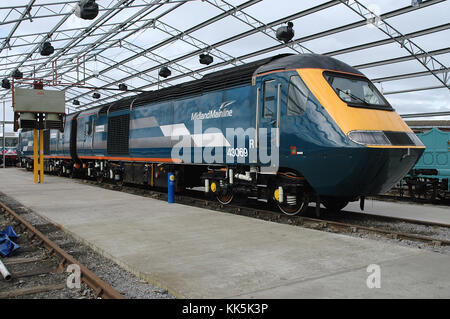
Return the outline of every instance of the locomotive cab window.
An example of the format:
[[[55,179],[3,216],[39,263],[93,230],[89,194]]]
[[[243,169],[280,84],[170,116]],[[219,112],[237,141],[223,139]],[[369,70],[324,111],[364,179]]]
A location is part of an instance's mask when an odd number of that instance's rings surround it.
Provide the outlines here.
[[[18,138],[16,137],[6,137],[5,140],[5,147],[17,147],[19,142]],[[4,147],[3,146],[3,139],[4,138],[0,137],[0,148]]]
[[[339,98],[352,107],[370,108],[384,110],[393,111],[393,109],[386,99],[382,95],[375,86],[367,79],[363,77],[343,74],[332,72],[325,72],[324,77],[339,97]]]
[[[309,90],[299,76],[295,75],[296,76],[291,76],[290,81],[288,94],[287,113],[288,116],[294,116],[303,114],[305,112],[308,99],[309,95]]]
[[[276,85],[275,80],[264,81],[264,94],[263,113],[263,117],[266,118],[274,118],[276,113],[275,107],[276,105]]]

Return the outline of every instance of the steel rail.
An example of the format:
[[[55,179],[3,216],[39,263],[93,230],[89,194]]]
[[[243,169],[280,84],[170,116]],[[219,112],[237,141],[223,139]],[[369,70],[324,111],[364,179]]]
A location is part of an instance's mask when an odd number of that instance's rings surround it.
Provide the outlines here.
[[[62,260],[59,266],[62,270],[66,264],[76,264],[80,267],[81,275],[81,280],[94,290],[96,295],[106,299],[124,299],[125,297],[118,292],[107,283],[102,280],[91,271],[81,264],[74,258],[62,249],[28,222],[2,202],[0,202],[0,207],[3,212],[11,216],[28,229],[35,237],[39,238],[42,242],[50,251],[55,253],[60,256]]]
[[[390,202],[395,201],[404,202],[414,204],[426,204],[438,206],[445,206],[447,207],[450,203],[450,199],[443,198],[437,197],[433,199],[417,197],[414,197],[403,195],[388,194],[385,194],[381,195],[373,196],[373,199]]]

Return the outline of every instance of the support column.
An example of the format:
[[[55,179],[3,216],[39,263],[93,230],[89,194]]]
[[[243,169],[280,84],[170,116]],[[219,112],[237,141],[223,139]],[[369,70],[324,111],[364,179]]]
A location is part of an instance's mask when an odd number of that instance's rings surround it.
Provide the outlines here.
[[[33,166],[34,176],[34,183],[39,183],[39,138],[38,131],[39,130],[35,129],[33,131],[33,156],[34,162]]]
[[[43,129],[40,129],[39,132],[39,171],[40,175],[39,178],[39,182],[42,183],[44,182],[44,133]]]
[[[33,129],[33,141],[34,163],[33,167],[34,175],[34,183],[44,183],[44,154],[43,150],[44,138],[43,129]]]

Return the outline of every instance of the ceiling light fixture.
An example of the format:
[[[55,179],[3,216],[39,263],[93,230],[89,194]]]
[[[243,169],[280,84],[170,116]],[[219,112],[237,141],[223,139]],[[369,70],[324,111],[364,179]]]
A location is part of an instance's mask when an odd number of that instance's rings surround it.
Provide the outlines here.
[[[75,15],[80,18],[86,20],[92,20],[96,18],[99,12],[99,8],[97,3],[93,0],[80,0],[80,2],[76,5],[75,10]]]
[[[288,22],[286,26],[279,27],[276,32],[276,37],[277,39],[286,43],[287,43],[290,41],[291,41],[295,34],[295,32],[293,29],[294,24],[292,22]]]
[[[170,76],[171,74],[171,72],[169,68],[167,67],[162,67],[159,72],[159,76],[164,77],[162,78],[166,78]]]
[[[200,54],[199,59],[199,61],[201,64],[208,65],[212,63],[213,63],[214,60],[212,56],[206,53],[207,54]]]

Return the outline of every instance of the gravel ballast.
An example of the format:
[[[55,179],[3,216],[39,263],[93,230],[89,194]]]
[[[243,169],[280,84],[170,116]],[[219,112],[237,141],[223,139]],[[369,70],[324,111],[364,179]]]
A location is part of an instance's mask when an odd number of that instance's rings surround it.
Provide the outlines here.
[[[127,298],[134,299],[173,299],[176,298],[165,289],[157,287],[142,280],[104,256],[95,251],[90,247],[49,221],[10,197],[0,192],[0,201],[13,210],[71,255],[87,268]],[[32,298],[52,299],[67,298],[75,298],[79,299],[88,298],[95,298],[92,290],[83,283],[79,291],[74,291],[70,294],[62,293],[68,289],[33,295]],[[69,275],[68,273],[61,274],[63,279]]]

